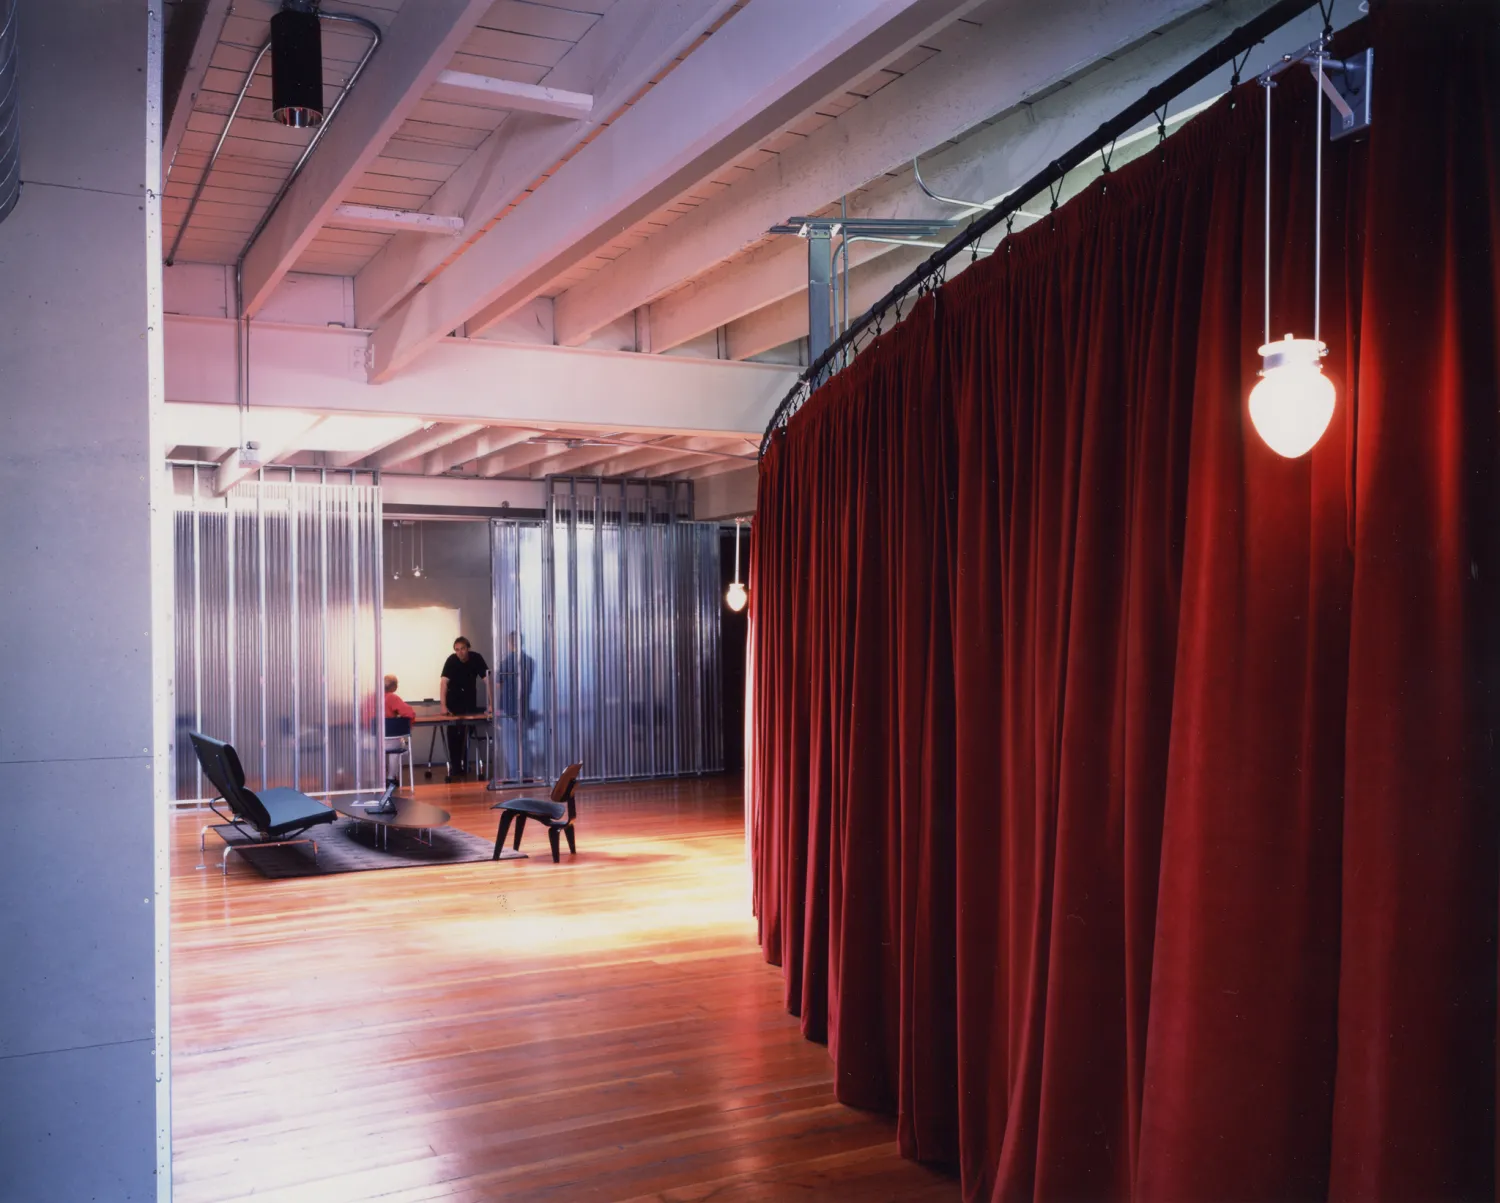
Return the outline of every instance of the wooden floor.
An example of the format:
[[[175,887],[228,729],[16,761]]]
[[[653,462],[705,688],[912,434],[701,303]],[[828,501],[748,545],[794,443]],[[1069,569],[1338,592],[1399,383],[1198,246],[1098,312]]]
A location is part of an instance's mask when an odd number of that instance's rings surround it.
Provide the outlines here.
[[[826,1049],[805,1041],[782,1005],[780,973],[759,956],[750,913],[738,782],[713,780],[580,789],[579,854],[552,865],[542,830],[527,830],[530,859],[271,881],[231,856],[228,878],[220,877],[214,836],[206,859],[197,851],[202,812],[174,817],[172,918],[174,1175],[176,1203],[240,1200],[320,1203],[533,1200],[584,1201],[957,1200],[957,1184],[897,1157],[892,1123],[836,1104]],[[492,796],[476,785],[419,787],[419,796],[452,810],[455,826],[493,839]]]

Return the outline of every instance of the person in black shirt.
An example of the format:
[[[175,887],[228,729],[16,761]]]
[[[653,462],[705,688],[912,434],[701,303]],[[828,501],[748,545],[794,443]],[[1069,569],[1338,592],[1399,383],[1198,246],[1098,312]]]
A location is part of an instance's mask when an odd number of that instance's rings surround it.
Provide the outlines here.
[[[440,688],[441,712],[445,715],[467,715],[484,713],[479,698],[479,682],[488,678],[489,668],[481,654],[472,651],[470,640],[460,635],[454,642],[453,651],[443,666]],[[468,724],[455,724],[447,728],[450,773],[466,774],[468,770],[467,759],[469,728]]]

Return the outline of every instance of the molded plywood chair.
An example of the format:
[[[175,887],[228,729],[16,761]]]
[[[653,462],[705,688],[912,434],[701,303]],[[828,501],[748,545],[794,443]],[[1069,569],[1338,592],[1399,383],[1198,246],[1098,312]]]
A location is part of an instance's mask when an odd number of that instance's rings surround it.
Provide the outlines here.
[[[574,823],[576,818],[575,785],[582,766],[581,762],[569,765],[558,779],[548,799],[528,798],[514,798],[495,803],[491,808],[502,811],[492,859],[499,859],[513,820],[515,824],[513,849],[519,850],[526,818],[534,818],[546,824],[554,863],[560,862],[560,836],[566,836],[570,853],[576,854]]]
[[[226,875],[228,854],[239,847],[311,843],[316,861],[317,842],[301,834],[316,825],[334,822],[337,815],[333,809],[295,789],[280,787],[263,790],[258,794],[246,788],[243,767],[232,745],[197,732],[190,732],[190,738],[205,773],[231,811],[227,816],[215,806],[214,811],[246,837],[247,845],[226,844],[221,867]],[[209,828],[204,828],[200,835],[200,850],[204,845],[204,837]]]

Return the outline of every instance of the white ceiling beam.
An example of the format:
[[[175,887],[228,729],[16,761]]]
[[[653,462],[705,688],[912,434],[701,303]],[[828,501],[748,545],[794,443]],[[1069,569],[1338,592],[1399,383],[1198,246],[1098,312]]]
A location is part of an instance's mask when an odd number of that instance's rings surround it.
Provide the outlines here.
[[[557,444],[559,455],[544,464],[545,471],[539,468],[533,470],[533,477],[548,474],[576,474],[597,475],[591,469],[593,465],[626,452],[630,448],[617,444],[604,445],[596,444],[567,448],[562,444]]]
[[[425,430],[420,429],[408,434],[396,434],[366,447],[362,450],[345,452],[329,452],[326,457],[328,466],[343,469],[362,465],[368,460],[405,439],[426,434]]]
[[[759,437],[773,409],[797,377],[797,368],[691,357],[497,343],[481,340],[444,340],[408,372],[381,386],[369,384],[365,367],[368,335],[358,330],[252,322],[250,340],[252,363],[250,402],[253,407],[305,409],[322,412],[398,415],[433,422],[513,425],[557,430],[621,430]],[[230,319],[168,315],[165,324],[166,400],[235,405],[235,322]]]
[[[922,158],[923,177],[933,191],[955,198],[997,201],[1134,99],[1265,7],[1263,0],[1229,0],[1196,14],[1089,71],[1044,97],[1021,105],[956,142]],[[712,270],[649,305],[654,351],[678,346],[806,288],[806,245],[799,239],[786,238],[760,245],[745,255]],[[877,182],[849,198],[850,217],[949,217],[965,211],[931,200],[916,187],[909,171]],[[851,247],[851,264],[866,262],[900,249],[885,244],[857,243]],[[1227,87],[1228,70],[1175,103],[1174,108]],[[712,201],[674,224],[666,238],[709,208]],[[554,309],[560,343],[565,293]],[[621,266],[658,239],[653,239],[618,259]],[[866,103],[870,105],[897,85],[893,83]]]
[[[397,210],[357,204],[340,204],[334,208],[326,223],[329,227],[387,233],[410,233],[418,235],[443,235],[451,237],[460,233],[464,226],[463,218],[423,212]]]
[[[758,0],[742,9],[590,143],[563,164],[506,217],[474,241],[454,263],[377,324],[373,339],[375,380],[388,380],[455,327],[474,318],[479,329],[526,303],[562,271],[604,247],[617,234],[751,148],[824,97],[893,58],[975,6],[980,0],[855,0],[810,6],[803,0]]]
[[[677,448],[662,446],[650,446],[635,450],[622,447],[595,447],[592,451],[605,453],[582,461],[572,466],[569,471],[582,475],[614,477],[639,474],[646,469],[656,465],[681,458],[685,453]]]
[[[754,467],[742,460],[718,460],[690,467],[678,473],[682,478],[695,481],[721,475],[726,473],[739,471],[747,467]]]
[[[439,475],[467,463],[496,454],[508,448],[528,441],[540,432],[529,428],[490,427],[465,437],[426,455],[421,463],[425,475]]]
[[[428,95],[430,99],[487,108],[528,112],[570,119],[589,118],[594,106],[594,97],[590,94],[451,70],[440,72]]]
[[[236,484],[257,473],[263,465],[270,464],[297,452],[306,436],[321,423],[323,417],[317,416],[290,429],[282,429],[275,439],[261,441],[253,461],[247,461],[241,449],[236,448],[220,463],[214,474],[214,494],[221,497]]]
[[[624,254],[556,298],[556,340],[561,345],[580,345],[597,329],[762,239],[768,229],[794,215],[812,212],[1025,99],[1201,4],[1203,0],[1057,0],[1044,6],[1029,0],[1009,0],[1003,8],[988,7],[984,24],[875,93],[868,100],[781,152],[774,170],[763,170],[680,218],[668,229]]]
[[[266,303],[275,287],[322,228],[338,204],[374,160],[491,5],[490,0],[427,0],[402,6],[385,30],[382,43],[305,167],[244,257],[243,292],[245,311],[252,316]]]
[[[728,352],[731,359],[744,359],[807,336],[809,332],[809,312],[805,281],[803,289],[733,321],[726,326]],[[891,248],[894,253],[882,256],[874,262],[854,267],[849,274],[849,315],[851,320],[866,310],[931,254],[930,248]],[[948,265],[948,279],[968,265],[968,257],[961,256]]]
[[[202,7],[201,20],[193,36],[182,78],[163,132],[161,162],[164,184],[170,173],[190,116],[194,108],[213,54],[218,43],[230,8],[230,0],[208,0]]]
[[[528,443],[515,446],[479,461],[475,470],[479,476],[488,478],[521,475],[525,477],[531,477],[530,469],[533,464],[557,458],[566,449],[562,443]]]
[[[463,423],[454,425],[440,424],[414,432],[383,449],[362,459],[363,465],[375,469],[383,469],[421,458],[456,441],[476,433],[481,427],[476,424]]]
[[[469,229],[482,229],[585,137],[633,98],[733,6],[734,0],[617,0],[540,82],[550,89],[592,94],[595,102],[590,118],[568,125],[538,114],[510,114],[435,193],[427,208],[435,212],[463,214]],[[452,250],[427,238],[397,235],[357,275],[355,285],[356,312],[361,325],[372,326],[442,265]]]

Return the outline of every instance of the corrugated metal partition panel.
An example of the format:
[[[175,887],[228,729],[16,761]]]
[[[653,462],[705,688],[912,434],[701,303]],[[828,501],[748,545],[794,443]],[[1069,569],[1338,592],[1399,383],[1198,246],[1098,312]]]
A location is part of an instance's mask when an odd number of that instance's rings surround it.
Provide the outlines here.
[[[543,521],[498,520],[492,526],[497,706],[494,732],[497,746],[492,784],[554,777],[572,760],[582,761],[587,780],[685,776],[721,770],[718,527],[691,522],[692,496],[689,482],[554,477],[549,483],[548,517]]]
[[[380,787],[383,716],[379,678],[379,617],[381,574],[381,509],[379,489],[374,485],[265,480],[238,485],[224,498],[211,497],[207,471],[179,468],[175,518],[176,694],[176,795],[179,800],[211,797],[214,791],[202,777],[186,733],[195,730],[230,741],[238,751],[252,789],[289,785],[310,793],[357,792]]]

